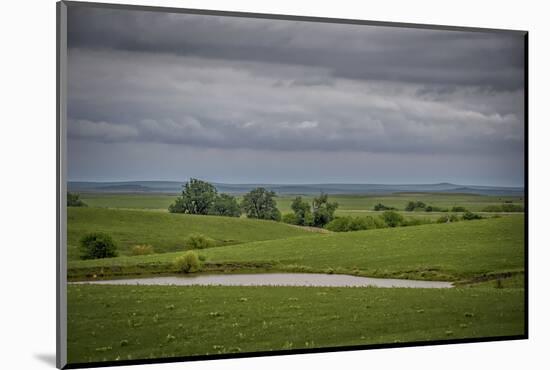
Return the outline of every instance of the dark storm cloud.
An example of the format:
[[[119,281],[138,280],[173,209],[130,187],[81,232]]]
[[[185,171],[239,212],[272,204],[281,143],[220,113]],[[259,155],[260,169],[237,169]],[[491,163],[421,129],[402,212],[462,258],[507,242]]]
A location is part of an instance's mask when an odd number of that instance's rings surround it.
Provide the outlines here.
[[[514,34],[501,34],[478,32],[465,32],[366,26],[196,15],[171,14],[137,11],[78,8],[70,8],[69,29],[69,47],[98,48],[157,53],[164,53],[207,58],[305,65],[326,68],[333,76],[338,77],[445,85],[470,85],[499,90],[513,90],[523,87],[523,42],[521,36]]]
[[[504,91],[497,94],[474,87],[457,87],[453,89],[427,88],[423,85],[333,78],[326,69],[255,62],[224,61],[163,54],[111,51],[88,51],[79,49],[70,51],[69,86],[70,91],[69,116],[71,120],[69,131],[70,137],[106,142],[138,141],[222,148],[245,148],[301,151],[306,150],[420,153],[452,152],[493,153],[505,150],[521,150],[523,144],[521,92]]]

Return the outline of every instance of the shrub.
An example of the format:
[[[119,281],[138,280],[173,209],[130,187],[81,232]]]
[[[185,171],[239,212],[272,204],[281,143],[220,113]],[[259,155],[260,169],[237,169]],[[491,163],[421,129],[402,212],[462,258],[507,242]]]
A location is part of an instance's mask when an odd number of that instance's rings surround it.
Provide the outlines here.
[[[385,211],[382,215],[382,220],[383,218],[385,224],[390,227],[395,227],[399,226],[403,223],[404,219],[402,215],[396,212],[392,211]]]
[[[340,217],[336,218],[327,224],[325,227],[327,229],[334,232],[344,232],[349,231],[349,226],[351,219],[351,217],[347,216],[343,217]]]
[[[480,215],[473,213],[469,211],[467,211],[463,214],[462,219],[465,220],[476,220],[484,218]]]
[[[198,256],[196,252],[192,251],[187,251],[182,255],[175,258],[174,263],[174,267],[178,272],[183,273],[188,273],[195,272],[199,271],[201,263]]]
[[[428,212],[437,212],[446,211],[440,208],[441,207],[432,206],[426,206],[425,211]]]
[[[80,199],[80,195],[76,193],[72,193],[68,192],[67,195],[67,206],[70,207],[87,207],[87,205]]]
[[[152,254],[154,253],[154,249],[152,245],[148,245],[144,244],[145,245],[134,245],[131,250],[132,255],[145,255]]]
[[[445,215],[438,218],[436,222],[439,223],[447,223],[459,221],[458,217],[454,214],[449,214],[451,215]]]
[[[467,209],[465,207],[461,206],[454,206],[451,208],[451,212],[467,212]]]
[[[215,240],[206,236],[202,234],[191,234],[185,241],[184,243],[186,248],[191,249],[201,249],[213,247],[216,245]]]
[[[377,218],[373,218],[374,224],[375,224],[375,228],[379,229],[383,228],[387,228],[388,226],[385,222],[383,218],[381,217],[375,217]]]
[[[412,211],[419,210],[423,210],[426,208],[426,204],[424,202],[418,201],[415,202],[409,201],[405,208],[405,211]]]
[[[354,217],[356,218],[351,218],[351,220],[349,224],[349,231],[354,231],[365,230],[369,229],[366,219],[361,217]]]
[[[365,230],[380,228],[377,224],[376,219],[370,216],[358,217],[345,216],[343,217],[339,217],[333,220],[324,227],[330,231],[339,232],[343,232]]]
[[[297,219],[294,213],[287,213],[282,216],[282,222],[295,225],[297,224]]]
[[[117,252],[117,247],[114,241],[108,234],[99,232],[85,234],[80,240],[81,259],[93,259],[115,257],[119,254]]]
[[[377,211],[394,210],[396,210],[397,209],[393,207],[389,207],[384,205],[380,203],[379,203],[374,206],[374,210]]]

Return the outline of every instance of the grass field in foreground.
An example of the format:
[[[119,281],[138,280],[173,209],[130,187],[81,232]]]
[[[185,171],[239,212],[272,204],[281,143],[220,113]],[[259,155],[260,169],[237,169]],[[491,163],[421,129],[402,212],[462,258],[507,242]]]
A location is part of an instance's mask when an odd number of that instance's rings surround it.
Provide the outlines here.
[[[438,289],[249,287],[106,286],[74,285],[68,287],[68,363],[96,361],[156,358],[163,357],[324,347],[335,346],[517,335],[524,334],[524,293],[522,289],[468,288]]]
[[[180,251],[184,249],[184,241],[191,233],[202,233],[215,240],[219,245],[230,244],[235,244],[259,240],[266,240],[311,234],[312,233],[286,224],[268,221],[240,218],[160,213],[141,210],[120,210],[96,208],[80,208],[68,207],[68,259],[79,259],[78,244],[81,237],[90,232],[107,232],[117,242],[121,255],[128,255],[132,246],[138,244],[152,244],[157,253],[173,251]]]
[[[330,200],[338,202],[339,206],[337,213],[343,215],[353,214],[358,211],[373,210],[375,204],[380,203],[403,211],[409,201],[421,201],[429,205],[449,209],[455,206],[462,206],[472,211],[480,211],[485,207],[491,205],[500,205],[506,201],[516,204],[523,205],[523,197],[501,196],[491,196],[467,194],[423,193],[398,193],[385,195],[329,195]],[[168,206],[173,203],[177,195],[157,194],[117,194],[83,193],[80,198],[90,207],[151,209],[167,211]],[[276,198],[278,208],[283,213],[291,212],[290,204],[295,197],[294,195],[281,195]],[[311,202],[313,196],[303,196],[304,200]]]
[[[337,273],[351,273],[364,276],[393,277],[432,280],[451,280],[472,279],[488,274],[498,274],[523,271],[524,255],[524,233],[523,216],[517,216],[443,224],[437,224],[353,232],[349,233],[311,234],[304,236],[206,249],[199,252],[206,257],[206,263],[230,264],[236,268],[269,262],[272,270],[287,271],[325,272],[330,269]],[[93,274],[134,273],[169,272],[173,270],[171,263],[179,253],[166,253],[154,255],[83,261],[70,261],[68,272],[71,278]]]

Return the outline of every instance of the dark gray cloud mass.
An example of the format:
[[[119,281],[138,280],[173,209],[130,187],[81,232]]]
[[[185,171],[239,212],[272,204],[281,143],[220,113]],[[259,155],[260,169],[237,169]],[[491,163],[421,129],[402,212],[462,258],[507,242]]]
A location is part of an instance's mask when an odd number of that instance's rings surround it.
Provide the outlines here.
[[[337,171],[345,181],[374,182],[448,181],[521,185],[523,180],[523,83],[523,37],[513,33],[466,32],[259,19],[82,8],[69,8],[69,176],[75,179],[122,179],[151,177],[180,179],[202,172],[188,161],[202,161],[213,174],[221,171],[215,160],[205,158],[207,152],[219,159],[234,158],[234,172],[218,180],[225,181],[293,182],[298,172],[294,163],[286,169],[277,164],[278,178],[273,178],[275,158],[286,158],[311,169],[311,152],[322,162],[338,168],[340,161],[355,163],[348,174]],[[452,176],[440,161],[422,178],[392,176],[385,171],[378,171],[383,178],[372,178],[373,167],[406,162],[403,168],[424,166],[430,156],[445,157],[458,171]],[[151,164],[128,149],[132,143],[150,152],[150,157],[186,156],[179,175],[150,170]],[[82,155],[95,149],[115,155],[116,161],[102,167]],[[299,182],[323,182],[328,168],[320,168]],[[174,153],[174,147],[186,147],[186,155]],[[368,176],[359,163],[369,164]],[[244,173],[256,168],[256,177]],[[245,157],[234,154],[244,150],[249,154]]]

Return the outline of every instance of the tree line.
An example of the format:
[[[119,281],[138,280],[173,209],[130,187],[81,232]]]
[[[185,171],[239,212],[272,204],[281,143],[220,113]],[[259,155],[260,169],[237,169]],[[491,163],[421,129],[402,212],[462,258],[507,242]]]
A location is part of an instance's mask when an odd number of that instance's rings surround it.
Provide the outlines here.
[[[243,212],[247,217],[261,219],[281,221],[281,212],[277,209],[275,198],[276,194],[262,187],[256,188],[244,195],[240,204],[235,196],[224,193],[218,193],[217,189],[211,184],[202,180],[191,178],[188,182],[184,184],[181,195],[177,197],[174,203],[169,206],[168,210],[172,213],[181,213],[205,215],[211,215],[235,217],[240,217]]]
[[[276,193],[262,187],[258,187],[245,194],[239,204],[237,197],[224,193],[219,193],[213,184],[192,177],[183,187],[181,195],[177,197],[174,203],[169,206],[168,210],[172,213],[178,213],[240,217],[243,212],[249,218],[279,221],[304,226],[310,226],[323,227],[334,219],[334,214],[338,206],[337,202],[329,202],[327,194],[322,193],[309,204],[300,197],[296,197],[291,204],[292,214],[288,214],[283,217],[276,204]]]

